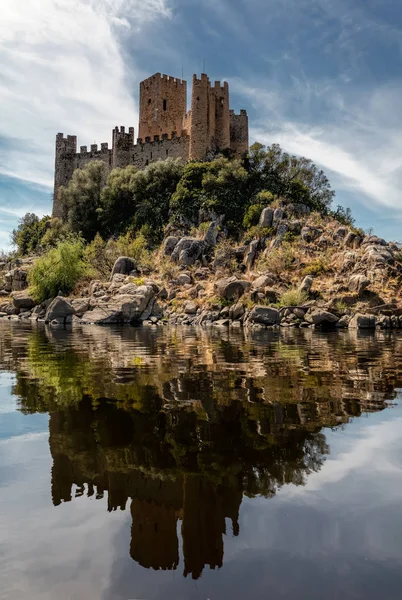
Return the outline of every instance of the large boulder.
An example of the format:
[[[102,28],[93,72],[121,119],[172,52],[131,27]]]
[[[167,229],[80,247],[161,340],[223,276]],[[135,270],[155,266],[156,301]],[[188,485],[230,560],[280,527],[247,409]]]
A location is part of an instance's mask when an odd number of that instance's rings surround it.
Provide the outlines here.
[[[136,265],[135,260],[129,257],[121,256],[116,261],[113,267],[111,276],[115,275],[116,273],[125,275],[129,275],[131,272],[136,270]]]
[[[252,284],[253,289],[262,289],[272,284],[272,278],[266,275],[261,275],[255,279]]]
[[[271,228],[273,223],[273,219],[274,211],[271,207],[267,207],[262,210],[259,221],[259,226],[265,228]]]
[[[377,322],[376,316],[368,314],[356,313],[352,318],[349,323],[349,329],[375,329]]]
[[[358,294],[360,297],[365,290],[369,286],[371,281],[361,274],[357,274],[350,277],[348,285],[348,289],[350,292]]]
[[[313,278],[311,275],[307,275],[300,284],[299,289],[300,292],[304,292],[308,294],[310,293],[312,286],[313,282]]]
[[[46,311],[45,318],[45,322],[51,322],[54,320],[61,321],[66,320],[66,318],[75,314],[75,310],[71,303],[64,298],[60,296],[58,296],[50,303]]]
[[[366,236],[363,240],[362,245],[373,245],[386,246],[388,245],[386,241],[385,240],[374,235],[369,235],[371,236]]]
[[[286,234],[289,230],[289,224],[285,221],[281,221],[278,226],[276,234],[277,241],[278,240],[282,241]]]
[[[175,247],[171,255],[171,258],[173,261],[186,266],[190,266],[194,264],[201,256],[205,248],[205,244],[203,240],[199,240],[195,238],[185,237],[180,240]]]
[[[179,237],[173,236],[168,236],[164,241],[162,247],[162,251],[163,255],[168,256],[170,256],[175,248],[180,239]]]
[[[226,299],[231,300],[238,298],[244,294],[252,285],[247,281],[238,279],[234,276],[220,279],[214,284],[214,291],[221,297]]]
[[[259,240],[253,240],[249,245],[246,252],[245,256],[244,263],[247,269],[251,269],[252,266],[254,262],[259,244]]]
[[[148,318],[152,311],[153,305],[155,298],[155,293],[152,287],[147,285],[137,286],[134,284],[127,284],[124,294],[119,294],[103,303],[99,302],[93,310],[85,312],[81,319],[82,322],[96,324],[133,323],[140,322]]]
[[[214,247],[216,245],[219,232],[219,223],[216,221],[212,221],[214,222],[211,222],[207,231],[204,237],[204,242],[206,246]]]
[[[296,204],[291,203],[286,206],[286,213],[288,217],[290,216],[294,216],[298,218],[303,217],[305,217],[309,215],[311,211],[310,207],[304,204],[300,203],[294,203]]]
[[[4,278],[5,288],[8,291],[20,291],[25,290],[28,286],[27,275],[27,271],[19,268],[15,268],[5,274]]]
[[[13,303],[16,308],[20,310],[29,310],[33,309],[36,303],[32,297],[25,291],[21,291],[19,292],[13,292],[12,297]]]
[[[278,224],[282,219],[284,215],[284,210],[281,208],[276,208],[273,214],[273,224],[274,226]]]
[[[318,327],[321,326],[325,327],[326,326],[333,326],[339,321],[339,317],[327,311],[317,308],[308,312],[305,316],[305,320],[310,323]]]
[[[381,266],[390,263],[394,263],[394,258],[393,254],[391,250],[383,246],[379,245],[374,246],[372,245],[365,246],[365,251],[362,260],[371,264],[374,266]]]
[[[280,324],[281,318],[280,312],[277,309],[259,305],[255,305],[251,310],[247,318],[248,322],[261,324],[269,326]]]

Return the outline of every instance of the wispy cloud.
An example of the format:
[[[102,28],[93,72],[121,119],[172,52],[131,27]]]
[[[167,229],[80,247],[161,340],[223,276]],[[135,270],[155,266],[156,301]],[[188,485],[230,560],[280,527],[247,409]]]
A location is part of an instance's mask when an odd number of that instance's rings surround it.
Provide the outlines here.
[[[154,20],[170,18],[171,13],[167,0],[39,0],[3,0],[0,24],[0,61],[3,66],[0,78],[0,103],[4,117],[0,124],[0,135],[3,140],[3,147],[8,145],[6,159],[0,163],[0,173],[51,186],[53,166],[53,149],[55,134],[60,131],[78,134],[86,143],[109,140],[111,128],[118,123],[130,125],[137,122],[137,109],[130,90],[120,42],[122,36],[139,32]]]

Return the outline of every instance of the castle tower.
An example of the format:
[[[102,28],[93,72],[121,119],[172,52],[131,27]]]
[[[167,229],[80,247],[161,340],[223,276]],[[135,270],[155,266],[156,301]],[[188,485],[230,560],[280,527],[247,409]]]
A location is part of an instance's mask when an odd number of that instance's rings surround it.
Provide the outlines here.
[[[58,199],[58,189],[62,186],[67,185],[71,178],[75,169],[75,156],[77,149],[77,140],[76,136],[68,135],[65,139],[63,133],[59,133],[56,136],[55,159],[54,194],[52,216],[55,217],[63,218],[63,207]]]
[[[180,133],[183,127],[183,121],[186,113],[187,95],[187,82],[159,73],[157,73],[140,83],[140,104],[139,127],[138,137],[144,139],[148,136],[152,138],[156,135],[166,134],[170,134],[174,131]]]
[[[124,126],[118,127],[116,126],[112,133],[112,168],[118,167],[123,168],[130,164],[130,156],[131,156],[134,144],[134,127],[130,127],[127,133]]]
[[[249,150],[248,116],[246,110],[242,109],[238,115],[232,110],[230,110],[230,147],[235,157],[240,157]]]
[[[222,150],[226,149],[230,147],[230,128],[229,105],[229,87],[226,81],[222,87],[219,81],[215,81],[214,86],[211,90],[211,99],[213,100],[210,111],[211,116],[214,113],[215,126],[214,137],[217,149]]]
[[[189,160],[204,159],[211,149],[212,137],[210,114],[210,83],[207,74],[202,74],[199,80],[196,75],[193,75],[192,88],[191,113],[190,146],[190,151]]]

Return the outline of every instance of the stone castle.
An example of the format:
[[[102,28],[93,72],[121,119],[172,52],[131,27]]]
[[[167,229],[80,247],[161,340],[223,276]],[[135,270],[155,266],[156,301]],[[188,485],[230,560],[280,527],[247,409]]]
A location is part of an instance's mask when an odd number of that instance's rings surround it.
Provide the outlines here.
[[[213,86],[206,74],[201,74],[201,79],[193,75],[192,86],[191,109],[187,112],[187,81],[157,73],[140,83],[139,133],[135,144],[134,128],[130,127],[127,133],[124,127],[116,127],[112,133],[112,148],[103,142],[99,151],[97,144],[91,145],[89,152],[87,146],[81,146],[77,153],[77,136],[57,134],[56,139],[54,196],[52,213],[54,217],[63,217],[63,208],[57,194],[59,187],[67,185],[76,169],[83,168],[88,162],[96,160],[104,161],[110,169],[132,165],[141,169],[153,162],[171,157],[187,160],[203,160],[221,151],[230,149],[233,156],[240,156],[248,150],[248,118],[246,110],[241,110],[239,115],[229,108],[229,87],[227,82],[216,81]]]

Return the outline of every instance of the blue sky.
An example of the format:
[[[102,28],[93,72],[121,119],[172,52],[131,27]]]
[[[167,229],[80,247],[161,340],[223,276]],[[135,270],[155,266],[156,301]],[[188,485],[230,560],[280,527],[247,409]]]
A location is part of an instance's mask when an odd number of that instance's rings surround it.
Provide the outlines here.
[[[379,235],[400,241],[402,217],[402,4],[393,0],[135,0],[2,0],[0,20],[0,203],[0,249],[9,245],[9,232],[24,213],[50,214],[54,157],[55,133],[77,134],[79,145],[111,141],[111,130],[115,125],[138,126],[138,81],[158,71],[181,77],[182,68],[189,82],[193,73],[201,73],[204,59],[209,77],[229,81],[232,108],[247,108],[250,118],[251,141],[278,142],[288,151],[310,157],[326,171],[337,194],[335,202],[351,207],[361,227],[373,227]]]

